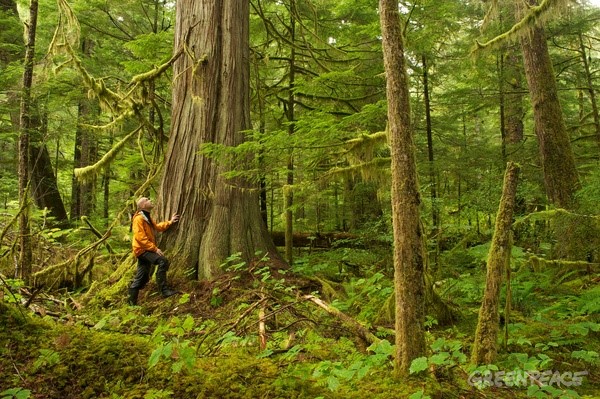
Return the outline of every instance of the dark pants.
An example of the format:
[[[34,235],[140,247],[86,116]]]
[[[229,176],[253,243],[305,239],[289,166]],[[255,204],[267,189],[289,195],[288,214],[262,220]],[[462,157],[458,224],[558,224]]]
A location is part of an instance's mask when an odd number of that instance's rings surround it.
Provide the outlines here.
[[[144,288],[151,278],[154,271],[154,265],[157,265],[156,277],[159,290],[165,289],[166,281],[166,273],[169,267],[169,261],[163,256],[161,256],[154,252],[150,252],[146,251],[137,258],[138,260],[137,270],[133,280],[129,288],[138,290]]]

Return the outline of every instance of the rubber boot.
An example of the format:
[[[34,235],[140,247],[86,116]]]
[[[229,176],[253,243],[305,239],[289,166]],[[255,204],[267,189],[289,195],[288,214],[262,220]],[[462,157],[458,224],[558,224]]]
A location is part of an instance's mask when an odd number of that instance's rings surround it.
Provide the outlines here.
[[[159,292],[164,298],[169,297],[178,293],[177,291],[173,290],[167,286],[166,281],[166,271],[162,270],[161,271],[160,268],[156,271],[156,279]]]
[[[128,304],[132,306],[136,306],[137,304],[139,289],[131,288],[129,288],[128,291],[129,296],[128,297]]]

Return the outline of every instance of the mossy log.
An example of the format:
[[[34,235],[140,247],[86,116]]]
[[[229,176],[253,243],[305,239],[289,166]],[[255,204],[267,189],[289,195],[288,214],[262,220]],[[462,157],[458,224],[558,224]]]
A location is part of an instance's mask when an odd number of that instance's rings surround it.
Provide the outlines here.
[[[312,295],[304,295],[302,298],[312,303],[325,310],[329,314],[337,318],[354,333],[365,342],[369,344],[378,343],[380,340],[364,326],[354,319],[337,309],[331,306],[324,301]]]
[[[135,258],[131,255],[126,257],[106,280],[92,285],[83,298],[83,302],[96,304],[102,306],[116,302],[121,300],[125,300],[127,289],[130,279],[124,276],[134,276],[132,271],[136,262]]]

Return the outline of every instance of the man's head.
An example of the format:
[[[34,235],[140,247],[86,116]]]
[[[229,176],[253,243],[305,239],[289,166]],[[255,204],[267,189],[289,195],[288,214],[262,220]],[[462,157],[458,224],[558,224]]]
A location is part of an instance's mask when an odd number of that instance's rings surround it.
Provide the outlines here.
[[[154,206],[151,200],[146,197],[141,197],[137,202],[137,206],[138,210],[141,210],[150,211]]]

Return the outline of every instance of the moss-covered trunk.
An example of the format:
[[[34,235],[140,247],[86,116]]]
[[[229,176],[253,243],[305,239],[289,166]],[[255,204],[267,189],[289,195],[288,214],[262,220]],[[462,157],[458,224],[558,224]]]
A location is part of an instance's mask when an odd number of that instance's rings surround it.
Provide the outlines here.
[[[480,310],[472,353],[472,362],[476,364],[490,364],[494,362],[497,352],[497,337],[499,329],[499,300],[503,274],[509,265],[511,250],[511,228],[515,203],[519,167],[515,163],[509,162],[504,177],[503,191],[496,219],[494,234],[488,256],[487,267],[486,285]]]
[[[569,137],[564,120],[558,96],[556,81],[543,27],[538,26],[530,29],[530,32],[522,37],[521,42],[527,81],[532,104],[535,124],[535,131],[538,141],[541,162],[543,170],[546,193],[550,201],[558,207],[571,208],[573,204],[573,195],[579,187],[579,181]]]
[[[408,79],[405,68],[404,47],[397,1],[392,0],[380,0],[380,16],[383,41],[384,60],[387,84],[388,116],[388,125],[391,154],[391,168],[392,184],[391,189],[394,242],[394,262],[395,310],[396,355],[395,362],[397,372],[402,375],[407,374],[412,360],[422,355],[425,350],[424,328],[423,330],[425,293],[423,240],[420,218],[420,204],[414,147],[410,119],[410,110],[408,86]]]
[[[525,113],[523,106],[523,95],[522,78],[522,65],[521,58],[518,53],[518,49],[513,46],[509,46],[501,56],[501,98],[503,98],[502,106],[504,111],[501,123],[503,124],[503,142],[506,144],[518,144],[523,140],[524,134],[524,128],[523,117]]]
[[[23,83],[20,110],[20,117],[19,126],[20,130],[19,141],[19,166],[18,170],[19,178],[19,198],[20,206],[23,208],[19,216],[19,222],[20,250],[18,268],[20,277],[28,282],[31,274],[32,266],[32,251],[30,234],[29,205],[29,182],[30,178],[29,161],[31,118],[31,93],[33,78],[36,32],[37,26],[38,4],[38,0],[31,0],[29,10],[29,22],[25,25],[26,39],[26,48],[23,77]]]
[[[176,212],[181,214],[180,224],[163,235],[160,245],[171,259],[173,272],[179,274],[190,272],[199,278],[211,278],[220,272],[219,265],[230,254],[240,252],[244,258],[250,259],[258,249],[278,256],[260,214],[257,186],[241,178],[228,179],[223,175],[230,167],[198,153],[204,143],[214,143],[226,146],[236,146],[244,141],[244,130],[250,128],[249,117],[249,5],[247,1],[231,1],[217,2],[182,0],[177,3],[175,49],[185,46],[185,51],[174,65],[172,117],[171,131],[158,201],[159,217],[166,219]]]

